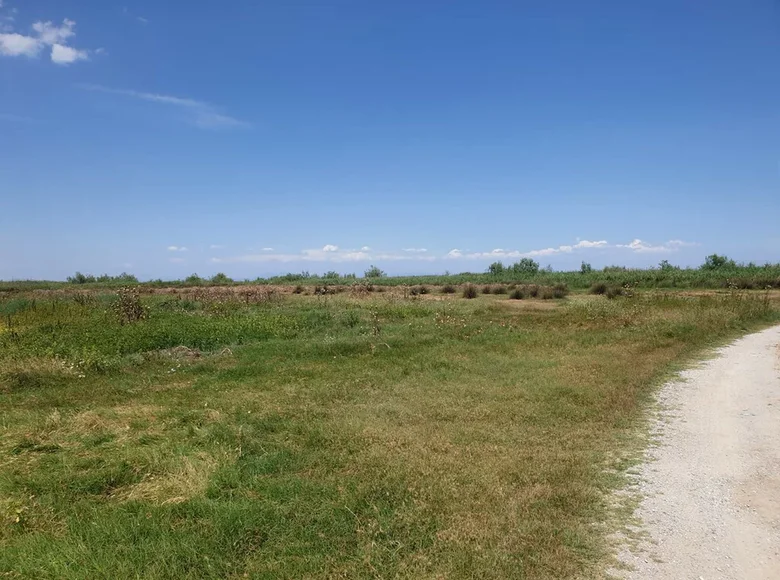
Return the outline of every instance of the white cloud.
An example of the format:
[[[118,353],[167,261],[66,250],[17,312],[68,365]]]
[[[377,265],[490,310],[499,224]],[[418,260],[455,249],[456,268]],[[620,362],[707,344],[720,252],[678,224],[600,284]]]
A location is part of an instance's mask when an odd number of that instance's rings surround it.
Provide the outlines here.
[[[695,244],[678,240],[673,240],[664,244],[654,246],[637,239],[627,244],[610,244],[605,240],[592,241],[588,240],[581,240],[572,245],[561,245],[557,247],[551,247],[526,251],[508,250],[498,248],[488,252],[476,252],[464,253],[459,250],[453,250],[447,254],[446,258],[489,259],[516,259],[528,257],[532,258],[574,253],[580,250],[587,250],[615,248],[626,249],[640,253],[647,253],[656,252],[660,253],[677,251],[681,247]]]
[[[143,24],[148,24],[149,20],[145,18],[140,16],[136,16],[135,19]]]
[[[38,57],[45,46],[51,46],[50,57],[53,63],[62,65],[69,64],[81,60],[89,60],[89,51],[75,48],[68,46],[69,39],[75,36],[75,21],[65,18],[60,26],[54,24],[50,21],[39,21],[32,24],[33,35],[25,35],[14,32],[11,26],[7,24],[2,27],[6,32],[0,33],[0,54],[7,56],[24,56],[30,58]],[[7,21],[13,21],[13,17],[3,17]]]
[[[223,249],[226,247],[223,245],[215,244],[211,244],[210,247],[210,249],[214,250],[219,249]]]
[[[183,252],[187,251],[187,247],[181,246],[171,245],[167,247],[168,252],[169,251],[177,252]]]
[[[214,129],[236,127],[249,127],[247,123],[221,113],[211,104],[193,99],[161,94],[122,89],[117,89],[91,84],[83,84],[79,87],[86,90],[118,95],[129,97],[155,103],[174,106],[187,111],[190,115],[192,123],[200,128],[209,129]]]
[[[274,253],[273,248],[263,248],[261,253],[252,253],[244,255],[212,258],[213,263],[256,262],[363,262],[404,261],[469,260],[492,260],[534,258],[558,255],[568,255],[605,249],[620,250],[629,250],[635,252],[673,252],[682,247],[696,245],[692,243],[679,240],[673,240],[660,245],[654,246],[637,239],[627,244],[610,244],[605,240],[579,240],[574,244],[524,251],[496,248],[490,251],[480,252],[465,251],[455,248],[443,255],[432,255],[423,249],[407,248],[398,253],[389,253],[376,252],[365,246],[358,249],[342,249],[337,246],[329,244],[319,249],[306,249],[296,253]]]
[[[37,57],[43,48],[43,44],[36,38],[26,36],[16,33],[0,33],[0,54],[7,56],[16,56]]]
[[[61,44],[65,43],[67,39],[75,35],[73,29],[76,23],[66,18],[63,22],[62,26],[56,26],[51,21],[43,22],[36,22],[32,25],[32,29],[38,33],[38,37],[41,42],[48,45]]]
[[[334,245],[329,244],[320,249],[306,249],[298,253],[285,254],[279,253],[272,253],[274,248],[263,248],[263,253],[256,253],[244,255],[220,258],[212,258],[211,262],[220,263],[247,262],[330,262],[334,263],[353,262],[412,260],[421,260],[432,261],[434,257],[420,256],[411,256],[403,254],[387,253],[376,253],[364,246],[360,249],[341,249]]]
[[[51,57],[52,62],[59,64],[69,64],[81,60],[85,60],[89,59],[87,51],[75,49],[74,48],[59,44],[55,44],[52,46]]]
[[[602,240],[600,241],[594,241],[582,240],[573,246],[575,248],[594,248],[605,247],[608,245],[607,241]]]
[[[638,253],[668,253],[677,251],[683,247],[697,246],[697,243],[687,242],[680,240],[671,240],[663,244],[657,245],[653,245],[640,239],[635,239],[627,244],[617,244],[615,247],[629,249]]]

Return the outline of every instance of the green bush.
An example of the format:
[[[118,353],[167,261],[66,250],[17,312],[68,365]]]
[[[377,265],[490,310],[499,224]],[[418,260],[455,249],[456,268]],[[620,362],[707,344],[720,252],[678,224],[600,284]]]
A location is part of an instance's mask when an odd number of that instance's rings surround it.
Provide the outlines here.
[[[604,282],[598,282],[593,284],[589,290],[590,294],[598,295],[602,295],[606,293],[608,289],[608,285]]]
[[[505,294],[507,293],[507,289],[506,287],[502,285],[498,285],[498,286],[493,287],[493,293],[496,294]]]

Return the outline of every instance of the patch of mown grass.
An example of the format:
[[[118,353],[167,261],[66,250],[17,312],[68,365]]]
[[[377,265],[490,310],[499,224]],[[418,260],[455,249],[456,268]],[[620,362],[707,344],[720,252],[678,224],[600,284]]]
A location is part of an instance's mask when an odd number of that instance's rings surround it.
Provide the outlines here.
[[[197,299],[178,309],[168,297],[142,297],[148,317],[120,325],[102,299],[84,302],[41,299],[14,309],[14,332],[0,337],[0,412],[4,418],[0,439],[0,573],[39,578],[145,577],[150,578],[317,578],[340,577],[554,578],[600,576],[608,552],[609,493],[621,481],[617,473],[628,465],[626,442],[656,382],[669,369],[714,342],[778,318],[778,305],[766,294],[732,293],[708,297],[634,293],[611,301],[599,296],[516,305],[493,293],[472,301],[442,295],[430,299],[366,293],[296,297],[255,303],[227,298],[230,308],[213,308]],[[85,357],[111,361],[110,375],[96,364],[78,364]]]

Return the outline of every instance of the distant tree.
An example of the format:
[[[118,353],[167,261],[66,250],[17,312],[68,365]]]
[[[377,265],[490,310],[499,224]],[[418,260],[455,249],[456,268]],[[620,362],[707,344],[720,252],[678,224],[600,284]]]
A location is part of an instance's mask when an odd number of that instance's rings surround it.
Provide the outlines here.
[[[726,256],[722,256],[715,254],[713,254],[706,257],[704,263],[701,267],[702,270],[717,270],[727,268],[732,268],[736,267],[735,262]]]
[[[680,268],[677,266],[672,265],[668,260],[663,260],[659,263],[658,268],[663,271],[679,270]]]
[[[193,273],[184,280],[184,282],[188,285],[198,285],[202,284],[203,280],[197,273]]]
[[[523,258],[518,262],[514,263],[511,267],[511,271],[515,274],[533,275],[539,272],[539,264],[530,258]]]
[[[76,272],[74,276],[68,277],[67,280],[69,283],[80,284],[92,283],[96,281],[95,277],[91,275],[85,275],[80,272]]]
[[[385,272],[378,267],[373,264],[370,268],[365,271],[364,276],[366,278],[380,278],[385,276]]]
[[[334,271],[327,271],[322,277],[325,279],[339,279],[340,276],[338,272]]]
[[[587,262],[582,261],[580,271],[583,274],[588,274],[592,272],[592,267],[590,263],[585,263]]]
[[[213,284],[229,284],[234,281],[225,274],[220,272],[214,275],[209,281]]]
[[[505,270],[503,263],[499,261],[496,261],[488,266],[488,273],[494,275],[498,275],[502,274]]]
[[[138,279],[135,275],[123,272],[121,274],[113,278],[114,281],[121,282],[127,284],[138,284]]]

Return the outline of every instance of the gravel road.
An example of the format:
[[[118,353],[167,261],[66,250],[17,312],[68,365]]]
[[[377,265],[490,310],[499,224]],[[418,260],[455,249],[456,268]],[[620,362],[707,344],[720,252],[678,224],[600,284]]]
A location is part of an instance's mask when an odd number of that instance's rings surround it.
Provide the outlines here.
[[[641,466],[636,488],[643,498],[637,513],[649,538],[633,548],[625,548],[618,559],[634,569],[621,577],[646,580],[679,579],[780,579],[780,326],[745,337],[716,352],[716,357],[681,375],[681,379],[663,387],[658,399],[662,410],[654,428],[657,445],[648,452],[648,461]]]

